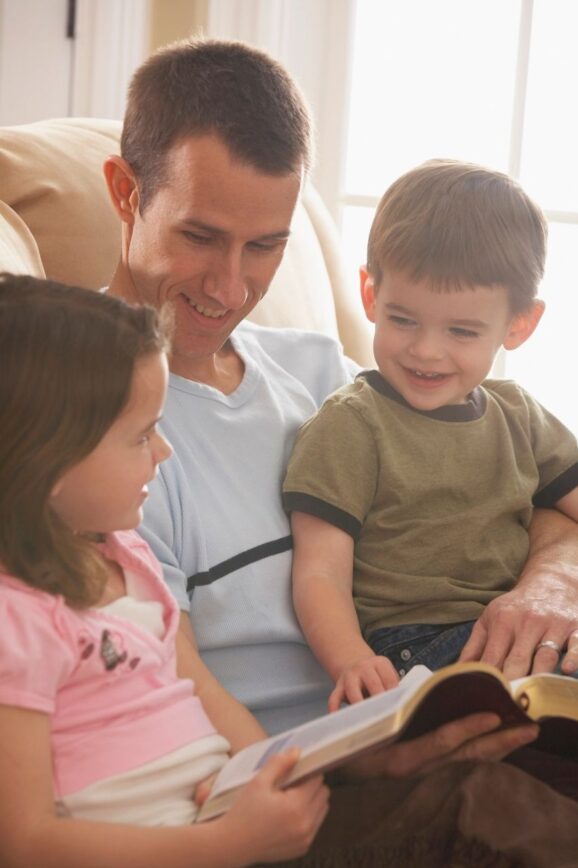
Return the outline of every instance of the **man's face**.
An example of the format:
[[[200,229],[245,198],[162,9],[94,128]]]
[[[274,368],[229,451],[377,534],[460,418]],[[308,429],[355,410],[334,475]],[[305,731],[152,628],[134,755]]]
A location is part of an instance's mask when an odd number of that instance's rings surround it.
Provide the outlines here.
[[[209,135],[181,140],[167,155],[166,180],[149,202],[142,215],[134,207],[134,221],[129,228],[124,256],[139,301],[158,307],[170,302],[175,316],[171,367],[178,373],[193,375],[199,363],[218,353],[237,324],[246,317],[264,295],[281,261],[289,234],[290,223],[300,189],[300,178],[293,174],[272,177],[236,160],[219,138]]]

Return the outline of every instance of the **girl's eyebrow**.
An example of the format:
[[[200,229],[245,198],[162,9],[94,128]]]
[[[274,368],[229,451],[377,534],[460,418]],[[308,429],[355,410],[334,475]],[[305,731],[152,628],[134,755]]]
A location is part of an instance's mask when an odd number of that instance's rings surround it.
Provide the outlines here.
[[[141,435],[148,433],[150,431],[162,420],[163,416],[161,415],[155,419],[150,423],[143,428],[139,433]]]

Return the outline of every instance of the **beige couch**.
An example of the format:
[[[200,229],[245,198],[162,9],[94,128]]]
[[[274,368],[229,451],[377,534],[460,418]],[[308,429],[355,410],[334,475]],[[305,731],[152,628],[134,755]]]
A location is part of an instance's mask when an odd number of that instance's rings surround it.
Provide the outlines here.
[[[120,231],[117,219],[109,203],[102,174],[102,163],[107,154],[118,152],[120,121],[77,119],[51,120],[0,129],[0,270],[33,274],[93,288],[105,285],[110,278],[119,253]],[[295,214],[291,239],[283,262],[267,296],[251,317],[260,324],[291,326],[321,331],[340,338],[347,353],[362,364],[371,364],[371,346],[369,332],[356,291],[347,286],[335,228],[317,193],[308,186]]]

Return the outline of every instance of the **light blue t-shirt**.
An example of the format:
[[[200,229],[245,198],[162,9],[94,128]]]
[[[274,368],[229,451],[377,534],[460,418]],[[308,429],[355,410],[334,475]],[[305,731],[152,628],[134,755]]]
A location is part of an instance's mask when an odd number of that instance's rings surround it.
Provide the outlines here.
[[[212,387],[171,374],[162,430],[174,447],[174,455],[160,466],[158,478],[151,484],[141,532],[163,565],[165,577],[181,608],[190,610],[191,622],[204,660],[221,683],[253,712],[269,732],[277,732],[324,712],[332,684],[306,644],[294,615],[291,597],[291,529],[281,501],[281,486],[296,432],[333,390],[351,381],[359,367],[344,357],[337,342],[320,334],[287,329],[263,328],[244,321],[230,338],[246,369],[242,382],[232,394],[225,395]]]

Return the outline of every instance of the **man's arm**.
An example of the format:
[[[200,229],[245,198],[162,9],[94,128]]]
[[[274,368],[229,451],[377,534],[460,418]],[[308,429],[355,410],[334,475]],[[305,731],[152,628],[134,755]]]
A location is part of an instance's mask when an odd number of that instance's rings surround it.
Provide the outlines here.
[[[319,660],[337,684],[329,699],[329,711],[336,710],[343,700],[358,702],[367,694],[372,695],[396,684],[399,679],[395,669],[387,658],[375,654],[362,637],[352,597],[352,582],[354,541],[351,536],[339,528],[315,516],[294,511],[290,517],[294,544],[293,571],[293,598],[296,611],[306,639]]]
[[[578,669],[578,529],[574,521],[555,510],[536,510],[530,526],[530,555],[516,586],[513,590],[498,597],[489,604],[475,626],[470,639],[462,651],[461,660],[481,660],[500,667],[508,678],[518,678],[530,672],[552,671],[560,659],[555,650],[547,647],[538,648],[541,642],[550,640],[567,649],[562,658],[562,672],[570,674]]]

